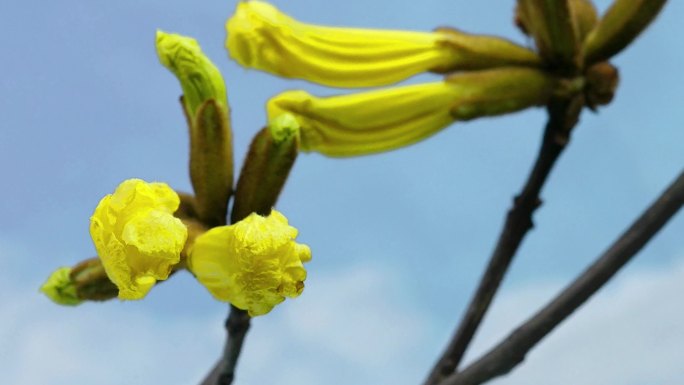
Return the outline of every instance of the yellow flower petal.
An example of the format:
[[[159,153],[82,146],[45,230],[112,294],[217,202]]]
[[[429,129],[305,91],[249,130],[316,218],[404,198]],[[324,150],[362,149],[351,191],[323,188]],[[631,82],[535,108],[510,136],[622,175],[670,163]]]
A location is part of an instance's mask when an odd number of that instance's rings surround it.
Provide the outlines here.
[[[297,297],[303,290],[306,271],[302,264],[312,258],[308,246],[296,243],[297,230],[288,224],[287,219],[279,212],[273,209],[269,216],[263,217],[253,213],[243,220],[233,225],[213,228],[196,239],[188,259],[188,267],[216,299],[228,302],[241,309],[247,310],[251,316],[264,315],[287,297]]]
[[[523,65],[538,66],[541,62],[534,52],[503,39],[493,37],[469,35],[458,31],[445,29],[432,32],[421,32],[327,27],[302,23],[287,16],[271,5],[260,1],[244,1],[238,3],[235,13],[226,24],[227,34],[226,46],[232,58],[242,65],[273,73],[285,77],[305,79],[322,84],[341,87],[362,87],[388,85],[427,71],[447,72],[461,69],[487,68],[505,65]]]
[[[55,303],[62,305],[74,306],[79,304],[83,301],[78,296],[75,284],[70,277],[71,272],[71,268],[67,267],[62,267],[53,272],[45,283],[41,286],[40,291],[42,292]]]
[[[172,267],[180,261],[180,254],[187,237],[187,230],[184,224],[172,215],[179,206],[179,197],[168,185],[161,183],[147,183],[138,179],[131,179],[122,183],[113,194],[105,196],[98,205],[91,219],[90,233],[108,277],[119,289],[119,299],[140,299],[144,297],[157,280],[167,280]]]

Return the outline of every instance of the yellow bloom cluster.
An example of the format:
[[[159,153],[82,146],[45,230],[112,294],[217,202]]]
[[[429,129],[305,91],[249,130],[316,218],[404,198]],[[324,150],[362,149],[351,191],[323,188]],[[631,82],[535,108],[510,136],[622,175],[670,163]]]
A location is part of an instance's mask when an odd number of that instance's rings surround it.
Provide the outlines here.
[[[274,209],[266,218],[253,213],[232,226],[218,226],[196,237],[193,245],[186,245],[188,234],[186,225],[172,214],[179,208],[179,195],[164,183],[150,183],[137,179],[129,179],[120,184],[114,193],[106,196],[99,203],[91,219],[91,236],[107,276],[119,288],[118,298],[125,300],[142,299],[158,280],[166,280],[173,268],[179,266],[181,250],[188,248],[187,266],[196,277],[216,298],[248,311],[251,316],[264,315],[287,297],[294,298],[301,294],[306,276],[303,264],[311,259],[310,247],[295,242],[297,231],[282,214]],[[50,298],[59,304],[75,305],[81,302],[69,268],[59,268],[40,289]]]
[[[214,228],[198,237],[189,253],[188,267],[215,298],[228,302],[241,309],[247,310],[251,316],[266,314],[286,297],[295,298],[303,291],[306,272],[302,264],[311,260],[311,252],[308,246],[296,243],[297,230],[288,224],[287,218],[273,209],[269,216],[263,217],[254,213],[236,224]]]
[[[326,85],[340,87],[376,87],[398,82],[420,73],[464,71],[453,81],[451,77],[439,82],[322,98],[317,98],[303,91],[287,91],[272,98],[267,105],[269,128],[278,134],[282,128],[298,130],[301,150],[316,151],[329,156],[356,156],[397,149],[427,138],[455,121],[507,113],[544,103],[551,94],[552,83],[544,78],[541,59],[536,53],[502,38],[472,35],[448,28],[441,28],[433,32],[398,31],[328,27],[303,23],[288,16],[266,2],[258,1],[239,2],[233,16],[228,20],[226,45],[231,57],[241,65],[273,73],[282,77],[299,78]],[[524,82],[532,77],[536,86],[528,88]],[[483,92],[495,88],[499,93]]]

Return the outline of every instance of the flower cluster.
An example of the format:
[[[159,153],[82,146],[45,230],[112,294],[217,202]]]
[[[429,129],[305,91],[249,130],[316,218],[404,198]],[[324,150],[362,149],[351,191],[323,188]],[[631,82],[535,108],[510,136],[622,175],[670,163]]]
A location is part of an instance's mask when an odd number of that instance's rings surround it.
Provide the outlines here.
[[[285,116],[297,122],[301,150],[318,152],[333,157],[355,156],[381,152],[407,146],[430,136],[458,120],[467,120],[483,116],[503,114],[546,103],[556,87],[556,80],[541,70],[542,61],[534,51],[497,37],[470,35],[456,30],[443,28],[433,32],[397,31],[326,27],[302,23],[284,14],[270,4],[259,1],[238,2],[236,11],[226,24],[227,34],[226,46],[232,58],[242,65],[286,77],[304,79],[325,85],[339,87],[372,87],[389,85],[424,72],[459,73],[433,83],[405,86],[323,98],[317,98],[304,91],[287,91],[267,101],[267,112],[270,125],[277,125]]]
[[[431,32],[392,31],[329,27],[301,23],[263,1],[240,1],[233,16],[227,22],[226,48],[237,63],[284,77],[303,79],[333,87],[382,87],[428,72],[447,75],[439,81],[319,98],[301,90],[285,91],[266,102],[267,125],[254,136],[237,182],[233,186],[233,155],[229,105],[222,75],[193,38],[157,31],[156,46],[160,62],[179,79],[183,94],[181,101],[190,132],[190,174],[194,195],[179,194],[165,184],[129,179],[100,201],[91,219],[90,232],[99,258],[86,260],[71,268],[59,268],[40,289],[51,299],[63,305],[76,305],[86,300],[105,300],[115,296],[127,300],[142,299],[158,281],[165,280],[178,269],[188,268],[213,296],[257,316],[268,313],[278,303],[301,294],[307,273],[303,265],[312,258],[308,246],[296,243],[297,230],[274,207],[299,151],[314,151],[332,157],[357,156],[387,151],[410,145],[431,136],[456,121],[505,114],[563,99],[593,108],[611,101],[618,79],[616,68],[606,61],[626,47],[656,16],[666,1],[617,0],[600,19],[590,0],[545,1],[517,0],[516,21],[521,30],[534,39],[536,51],[499,37],[474,35],[444,27]]]
[[[253,316],[264,315],[287,297],[294,298],[302,293],[307,272],[302,264],[312,259],[309,247],[295,242],[297,231],[280,212],[272,209],[292,163],[289,155],[296,146],[293,136],[283,131],[268,130],[255,138],[256,149],[250,152],[233,195],[232,142],[225,85],[219,70],[203,53],[193,38],[157,31],[157,51],[161,63],[177,77],[183,90],[182,104],[188,120],[190,136],[190,172],[195,196],[179,194],[164,183],[148,183],[139,179],[126,180],[100,201],[91,218],[90,233],[99,259],[83,261],[73,268],[63,267],[54,272],[41,289],[51,300],[64,305],[77,305],[86,300],[105,300],[116,296],[124,301],[144,298],[156,283],[167,279],[177,270],[186,268],[219,300],[228,302]],[[234,203],[231,215],[232,225],[226,225],[228,203],[232,198]],[[276,165],[270,169],[262,165]]]

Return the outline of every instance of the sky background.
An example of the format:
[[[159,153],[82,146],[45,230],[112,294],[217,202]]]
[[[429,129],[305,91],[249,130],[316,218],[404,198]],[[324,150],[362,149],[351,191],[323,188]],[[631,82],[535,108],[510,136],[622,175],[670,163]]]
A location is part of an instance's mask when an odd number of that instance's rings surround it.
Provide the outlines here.
[[[95,255],[88,231],[89,218],[98,201],[128,177],[164,182],[181,191],[189,191],[186,126],[177,99],[181,91],[176,79],[158,63],[154,46],[155,29],[194,36],[225,75],[232,112],[236,163],[239,167],[252,136],[265,124],[264,101],[281,91],[300,88],[321,96],[345,92],[244,69],[227,58],[224,23],[237,1],[22,1],[0,1],[0,117],[0,168],[4,181],[0,198],[0,384],[196,384],[221,354],[226,306],[217,302],[187,273],[178,274],[138,302],[87,303],[75,308],[58,307],[37,292],[51,271]],[[457,124],[419,144],[387,154],[340,160],[307,153],[300,156],[277,206],[301,232],[298,240],[312,247],[305,293],[253,322],[239,367],[236,384],[419,384],[452,333],[487,260],[513,195],[520,189],[536,153],[545,118],[542,108],[502,117]],[[653,26],[614,61],[622,73],[616,100],[597,114],[585,113],[543,194],[545,203],[535,216],[536,227],[524,243],[468,357],[485,350],[554,295],[598,256],[680,171],[684,161],[684,75],[683,25],[684,3],[671,0]],[[528,355],[526,363],[493,384],[508,385],[584,384],[682,384],[684,375],[678,355],[684,345],[684,242],[684,217],[680,214],[602,291]],[[470,32],[500,35],[526,45],[532,44],[512,26],[513,1],[492,0],[360,1],[285,0],[272,3],[299,20],[320,24],[429,31],[439,25],[451,25]],[[439,79],[429,73],[407,81],[411,83]]]

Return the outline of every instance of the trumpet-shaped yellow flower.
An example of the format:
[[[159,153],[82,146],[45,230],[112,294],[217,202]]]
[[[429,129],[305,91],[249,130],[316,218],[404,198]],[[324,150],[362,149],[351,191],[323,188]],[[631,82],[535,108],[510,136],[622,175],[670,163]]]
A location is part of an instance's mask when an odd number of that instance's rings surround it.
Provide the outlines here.
[[[180,261],[180,253],[184,246],[187,236],[187,230],[184,224],[172,215],[179,206],[179,197],[168,185],[161,183],[147,183],[138,179],[129,179],[120,184],[114,193],[106,196],[100,201],[91,219],[90,232],[98,254],[109,278],[119,289],[119,299],[142,299],[157,281],[167,279],[172,267]]]
[[[217,68],[203,52],[195,39],[177,34],[168,33],[158,30],[156,36],[156,46],[159,59],[162,64],[177,76],[180,82],[183,91],[185,107],[193,120],[198,109],[204,102],[210,99],[216,100],[222,108],[227,108],[226,87],[222,76]]]
[[[294,298],[301,294],[306,276],[306,271],[302,264],[311,260],[311,253],[308,246],[296,243],[297,230],[288,224],[287,219],[279,212],[272,210],[269,216],[263,217],[254,213],[234,225],[214,228],[196,238],[188,256],[188,267],[216,299],[229,302],[240,309],[247,310],[251,316],[264,315],[287,297]]]
[[[436,82],[347,95],[319,98],[313,96],[304,91],[286,91],[269,100],[267,107],[269,121],[271,126],[286,124],[292,129],[299,128],[300,148],[304,151],[316,151],[329,156],[353,156],[385,151],[405,146],[419,141],[437,132],[453,122],[449,109],[459,95],[458,88],[444,82]],[[279,126],[271,130],[280,130]]]
[[[267,104],[269,126],[273,132],[298,130],[300,147],[304,151],[315,151],[330,156],[338,157],[355,156],[391,150],[409,145],[431,136],[456,120],[467,120],[483,116],[504,114],[543,103],[551,96],[555,84],[554,79],[536,68],[506,68],[467,72],[449,77],[445,81],[378,90],[367,92],[321,98],[315,97],[304,91],[287,91],[270,99]]]
[[[82,302],[79,298],[75,284],[71,278],[71,268],[67,267],[62,267],[53,272],[45,283],[41,286],[40,291],[57,304],[73,306],[80,304]]]
[[[533,52],[503,39],[468,35],[452,30],[442,30],[430,33],[420,32],[362,29],[326,27],[301,23],[282,13],[270,4],[259,1],[238,2],[235,14],[226,24],[227,34],[226,44],[231,56],[241,65],[266,71],[285,77],[305,79],[326,85],[344,87],[359,87],[387,85],[426,71],[448,71],[467,68],[483,68],[507,64],[538,65],[540,61]]]

